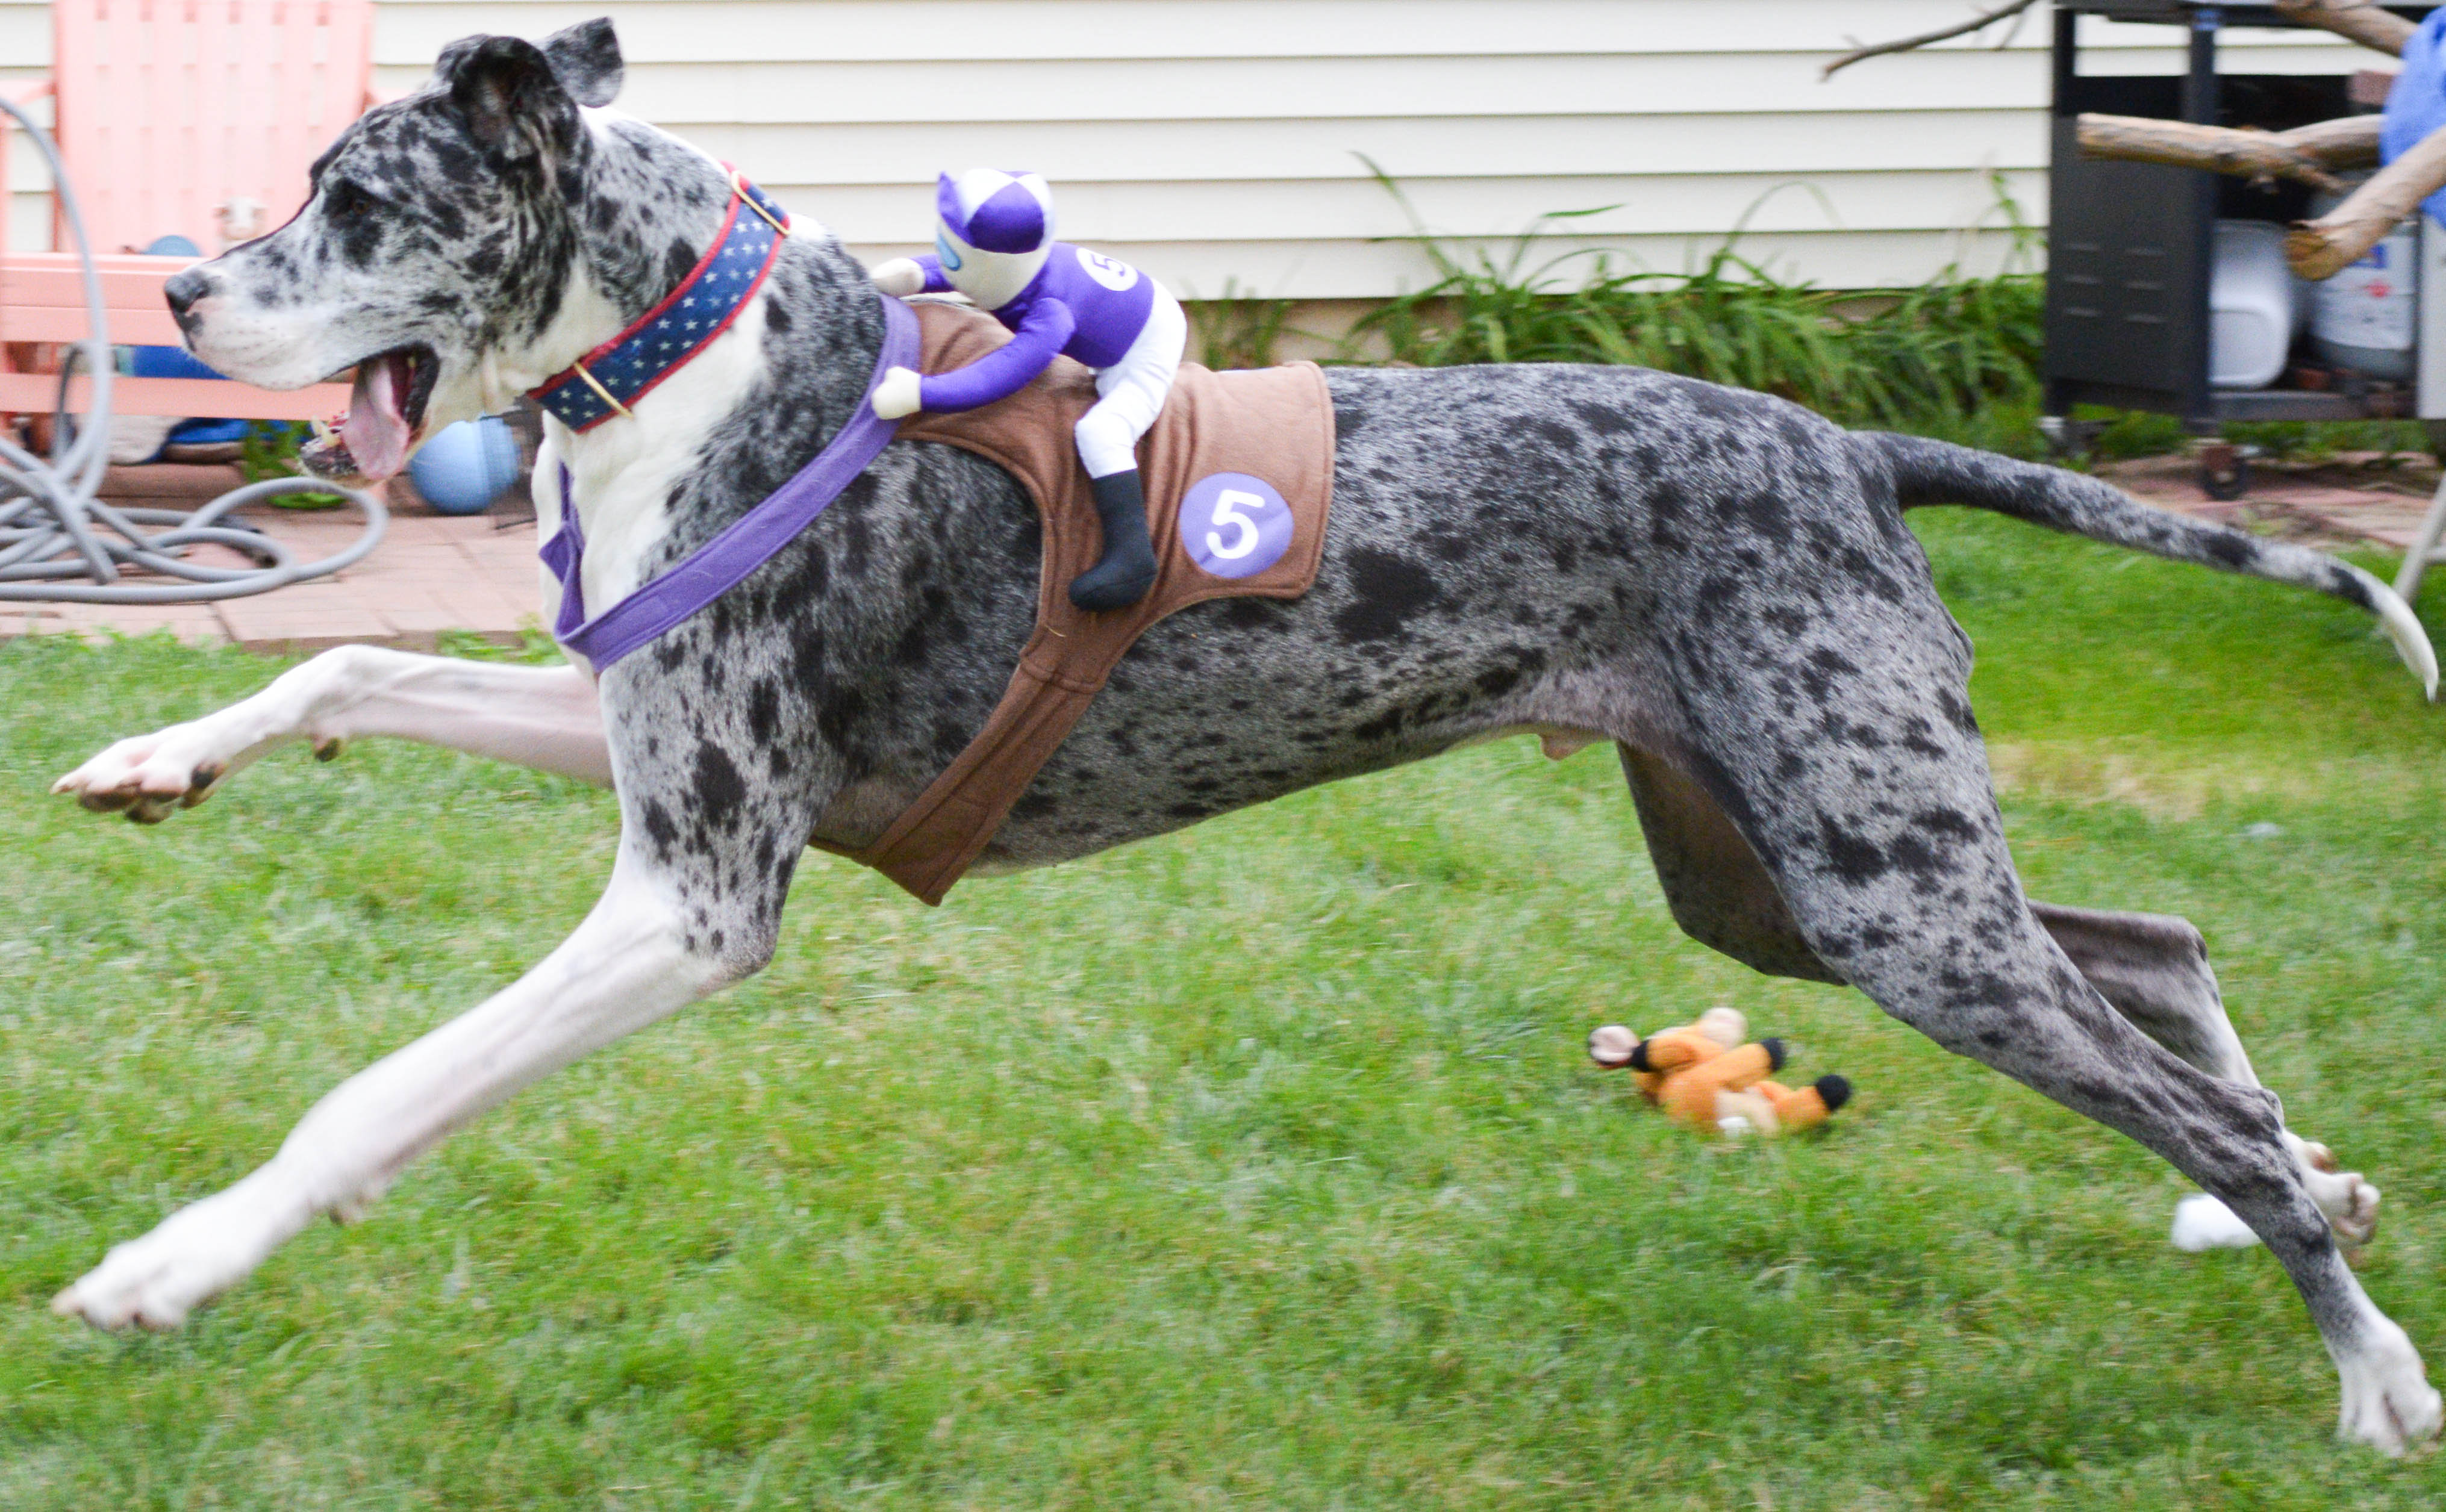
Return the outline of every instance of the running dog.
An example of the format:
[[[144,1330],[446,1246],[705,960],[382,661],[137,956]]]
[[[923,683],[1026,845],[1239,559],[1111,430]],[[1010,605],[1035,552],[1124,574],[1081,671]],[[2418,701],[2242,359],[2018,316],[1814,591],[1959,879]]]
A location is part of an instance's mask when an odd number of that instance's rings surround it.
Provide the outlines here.
[[[1766,396],[1623,366],[1494,365],[1439,370],[1332,370],[1337,486],[1321,575],[1304,599],[1207,604],[1154,626],[1010,817],[986,859],[1002,868],[1050,865],[1505,731],[1614,741],[1674,916],[1691,936],[1762,971],[1855,986],[1901,1021],[2154,1149],[2215,1198],[2288,1269],[2342,1375],[2342,1433],[2393,1452],[2437,1432],[2441,1404],[2407,1335],[2369,1301],[2337,1248],[2368,1237],[2379,1193],[2288,1131],[2230,1024],[2197,931],[2176,918],[2056,909],[2023,897],[1966,691],[1972,650],[1940,601],[1903,511],[1956,503],[2164,556],[2320,590],[2373,611],[2435,689],[2429,644],[2402,603],[2371,577],[2329,557],[2142,508],[2094,479],[1926,440],[1853,432]],[[817,523],[710,607],[605,672],[492,665],[358,647],[326,653],[230,709],[109,747],[57,784],[90,808],[158,822],[282,744],[400,736],[612,784],[624,828],[608,891],[571,937],[513,986],[338,1086],[258,1170],[113,1250],[55,1304],[100,1326],[175,1326],[318,1215],[354,1216],[441,1138],[543,1074],[762,968],[804,845],[867,846],[961,750],[1000,696],[1034,620],[1041,534],[1029,497],[993,464],[946,446],[894,443]],[[488,35],[451,45],[421,92],[368,112],[314,166],[312,198],[291,224],[177,277],[168,292],[195,354],[227,375],[276,389],[358,372],[346,438],[358,474],[380,476],[444,423],[500,409],[649,310],[688,273],[728,212],[733,180],[700,151],[610,109],[623,68],[611,25],[595,21],[536,43]],[[820,229],[801,223],[731,327],[619,419],[577,434],[554,423],[536,475],[547,531],[571,510],[583,524],[585,602],[612,605],[786,481],[859,406],[885,324],[867,272]]]

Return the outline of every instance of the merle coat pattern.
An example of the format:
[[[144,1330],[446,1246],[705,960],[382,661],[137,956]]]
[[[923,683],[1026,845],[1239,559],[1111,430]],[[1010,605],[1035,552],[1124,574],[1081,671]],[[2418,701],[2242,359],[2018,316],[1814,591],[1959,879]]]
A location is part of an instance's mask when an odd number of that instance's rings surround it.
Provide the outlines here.
[[[2378,1192],[2286,1131],[2228,1022],[2197,933],[2180,920],[2051,908],[2025,901],[2007,850],[1966,687],[1972,652],[1942,606],[1902,511],[1945,501],[2334,594],[2378,612],[2418,667],[2428,644],[2388,589],[2332,558],[2141,509],[2095,480],[1927,441],[1851,433],[1778,400],[1639,369],[1491,365],[1437,371],[1334,370],[1337,483],[1323,570],[1305,599],[1201,605],[1153,627],[1008,820],[987,867],[1047,865],[1508,730],[1615,740],[1674,913],[1695,938],[1765,971],[1855,985],[1900,1020],[2152,1148],[2208,1190],[2211,1224],[2247,1223],[2290,1271],[2343,1377],[2343,1431],[2390,1450],[2436,1432],[2440,1405],[2407,1337],[2362,1295],[2336,1244],[2368,1238]],[[344,648],[225,711],[112,747],[60,782],[90,806],[157,821],[285,741],[401,735],[613,782],[622,806],[622,848],[606,898],[571,939],[516,985],[337,1088],[257,1172],[113,1252],[56,1304],[102,1325],[174,1325],[318,1213],[352,1216],[422,1150],[529,1080],[762,966],[803,842],[865,845],[960,751],[998,698],[1032,625],[1041,542],[1032,506],[1012,478],[960,450],[896,443],[814,526],[728,596],[600,677]],[[288,227],[174,280],[171,297],[198,356],[251,382],[293,387],[387,351],[410,357],[406,419],[420,438],[536,383],[662,299],[710,240],[729,197],[723,173],[694,149],[610,110],[621,65],[608,22],[532,44],[494,36],[453,44],[424,91],[367,114],[316,165],[316,196]],[[574,506],[586,521],[588,602],[598,608],[684,554],[794,474],[858,404],[882,325],[862,268],[804,222],[737,327],[623,419],[578,437],[553,426],[537,478],[548,523]]]

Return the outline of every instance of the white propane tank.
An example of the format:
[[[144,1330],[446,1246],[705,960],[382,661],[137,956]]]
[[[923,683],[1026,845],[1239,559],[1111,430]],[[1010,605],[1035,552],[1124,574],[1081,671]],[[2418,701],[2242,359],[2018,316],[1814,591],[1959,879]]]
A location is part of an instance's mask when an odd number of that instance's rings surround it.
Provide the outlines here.
[[[2315,347],[2326,363],[2377,379],[2409,383],[2416,377],[2418,249],[2416,222],[2408,218],[2390,231],[2366,255],[2311,289],[2311,332]],[[2341,201],[2332,196],[2320,196],[2312,201],[2312,216],[2324,215]]]
[[[2264,221],[2219,219],[2214,226],[2214,253],[2211,283],[2211,382],[2216,388],[2259,389],[2275,382],[2284,371],[2296,324],[2297,289],[2283,254],[2283,228]]]

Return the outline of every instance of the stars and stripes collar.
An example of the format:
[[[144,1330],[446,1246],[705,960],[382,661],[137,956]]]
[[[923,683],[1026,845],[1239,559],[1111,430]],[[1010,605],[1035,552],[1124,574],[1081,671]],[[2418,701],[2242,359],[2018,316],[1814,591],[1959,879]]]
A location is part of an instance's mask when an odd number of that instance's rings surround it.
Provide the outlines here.
[[[733,168],[728,172],[732,196],[723,229],[694,269],[668,297],[618,334],[528,393],[531,398],[574,431],[583,432],[616,415],[629,416],[629,406],[679,368],[730,325],[768,273],[790,226],[787,212]]]

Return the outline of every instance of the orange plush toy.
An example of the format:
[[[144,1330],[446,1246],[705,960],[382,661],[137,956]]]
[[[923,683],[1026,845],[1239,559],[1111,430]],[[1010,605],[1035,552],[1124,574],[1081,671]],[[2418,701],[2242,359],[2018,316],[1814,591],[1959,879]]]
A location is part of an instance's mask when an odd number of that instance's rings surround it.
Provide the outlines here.
[[[1767,1136],[1821,1123],[1850,1099],[1851,1086],[1844,1077],[1830,1074],[1802,1089],[1789,1089],[1766,1078],[1785,1063],[1784,1044],[1775,1037],[1746,1044],[1747,1020],[1737,1010],[1712,1009],[1694,1023],[1641,1038],[1621,1025],[1603,1025],[1590,1036],[1589,1052],[1601,1067],[1631,1069],[1645,1096],[1673,1117],[1696,1129]]]

